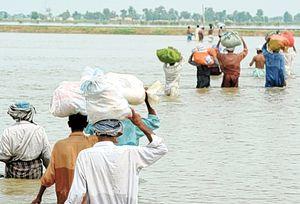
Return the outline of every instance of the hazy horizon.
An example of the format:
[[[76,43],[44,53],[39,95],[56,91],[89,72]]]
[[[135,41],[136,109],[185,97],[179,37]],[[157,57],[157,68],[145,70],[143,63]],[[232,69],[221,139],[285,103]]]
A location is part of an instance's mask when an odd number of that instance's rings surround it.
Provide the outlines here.
[[[71,12],[77,11],[81,12],[90,11],[102,11],[102,9],[107,8],[118,12],[122,9],[132,6],[137,9],[137,11],[141,13],[143,8],[154,8],[160,6],[164,6],[166,9],[173,8],[179,11],[185,11],[201,13],[202,3],[207,7],[212,7],[216,11],[220,11],[224,9],[231,13],[235,10],[242,11],[247,11],[254,15],[255,15],[257,9],[264,9],[264,14],[270,17],[282,15],[286,11],[290,12],[293,15],[300,13],[299,4],[296,0],[286,0],[284,5],[279,3],[277,4],[270,0],[252,0],[250,5],[245,6],[245,2],[240,0],[231,0],[225,2],[221,0],[202,0],[204,1],[191,0],[188,2],[180,0],[148,0],[143,2],[136,0],[112,0],[104,2],[99,0],[49,0],[8,0],[0,0],[1,6],[1,10],[11,13],[28,13],[32,11],[36,11],[44,13],[46,8],[51,8],[52,13],[57,14],[67,10],[67,9]],[[199,7],[195,6],[199,4]]]

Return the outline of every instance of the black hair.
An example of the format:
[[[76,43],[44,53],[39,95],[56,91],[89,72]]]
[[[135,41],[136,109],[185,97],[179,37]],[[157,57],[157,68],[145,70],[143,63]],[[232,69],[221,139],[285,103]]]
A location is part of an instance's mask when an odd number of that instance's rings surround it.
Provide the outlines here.
[[[190,26],[187,27],[190,28]]]
[[[197,25],[197,29],[198,28],[201,26]]]
[[[264,52],[261,50],[257,50],[257,54],[260,54]]]
[[[87,126],[88,122],[87,120],[87,116],[82,115],[78,113],[79,114],[70,115],[69,118],[68,124],[72,131],[72,132],[77,131],[83,131],[83,129]]]

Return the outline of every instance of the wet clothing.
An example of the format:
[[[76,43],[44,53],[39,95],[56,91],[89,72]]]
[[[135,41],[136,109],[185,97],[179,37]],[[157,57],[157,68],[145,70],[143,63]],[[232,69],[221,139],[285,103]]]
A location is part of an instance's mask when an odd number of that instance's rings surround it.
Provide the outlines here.
[[[96,136],[87,137],[81,132],[72,132],[67,139],[59,140],[54,146],[52,152],[51,160],[49,165],[45,173],[41,179],[41,185],[48,187],[52,186],[55,182],[55,187],[57,199],[57,203],[63,204],[67,198],[70,189],[73,181],[73,179],[75,164],[79,152],[92,146],[99,141]]]
[[[222,70],[224,74],[223,78],[222,87],[238,87],[238,79],[240,75],[240,64],[242,60],[246,57],[248,53],[248,49],[244,49],[243,52],[242,52],[238,54],[234,53],[230,53],[224,54],[219,52],[221,51],[218,51],[217,57],[221,67],[221,71]]]
[[[211,67],[210,68],[210,75],[218,76],[218,75],[222,74],[222,73],[218,65]]]
[[[143,132],[128,119],[121,121],[123,125],[123,136],[122,134],[119,138],[118,136],[118,145],[129,145],[138,146],[139,144],[139,139],[144,136],[145,136]],[[145,125],[152,130],[155,130],[159,128],[160,126],[160,120],[158,116],[156,115],[149,114],[147,118],[143,118],[142,120]],[[93,125],[89,124],[85,130],[85,133],[92,135],[94,134],[93,127]]]
[[[296,53],[294,49],[295,48],[287,48],[289,49],[285,52],[284,52],[285,68],[286,72],[286,76],[294,75],[295,74],[294,67],[294,63],[296,55]]]
[[[272,53],[267,50],[267,46],[265,43],[262,49],[264,56],[266,60],[266,80],[265,87],[282,87],[286,85],[284,75],[285,71],[284,56],[280,53]]]
[[[180,61],[180,62],[173,64],[175,65],[170,65],[165,63],[163,67],[165,75],[165,94],[168,96],[178,96],[179,94],[179,90],[180,74],[182,67],[183,60]]]
[[[223,79],[221,87],[224,88],[233,87],[237,88],[238,87],[239,77],[238,75],[226,74],[224,74],[223,77]]]
[[[187,41],[191,41],[192,39],[193,34],[191,29],[189,29],[191,28],[187,29]]]
[[[197,66],[197,84],[196,88],[206,88],[210,87],[210,70],[207,66],[203,65],[199,66]]]
[[[15,161],[6,163],[5,170],[5,177],[8,178],[27,179],[40,179],[43,173],[43,166],[42,162],[40,158],[39,158],[31,161]]]
[[[26,121],[20,121],[9,127],[4,130],[2,136],[0,140],[0,161],[6,162],[8,175],[10,178],[14,175],[16,175],[12,178],[32,178],[35,174],[34,178],[40,178],[40,175],[36,173],[31,173],[37,171],[33,170],[32,172],[29,166],[36,166],[36,159],[41,161],[37,163],[43,163],[46,168],[49,164],[51,151],[49,142],[46,134],[44,129],[40,126],[30,122]],[[17,172],[10,174],[12,172],[11,169],[13,169]],[[41,167],[37,167],[38,170]],[[16,168],[12,167],[16,166]]]
[[[167,153],[167,148],[160,137],[153,135],[153,141],[144,147],[126,146],[117,146],[109,141],[98,142],[91,148],[81,151],[78,156],[75,169],[73,182],[66,204],[77,204],[81,203],[85,194],[86,194],[88,203],[101,204],[138,204],[138,194],[139,174],[142,169],[154,163]]]
[[[208,88],[210,85],[210,69],[205,65],[201,65],[196,63],[192,60],[193,58],[193,53],[190,57],[188,62],[192,65],[197,67],[197,83],[196,88]]]

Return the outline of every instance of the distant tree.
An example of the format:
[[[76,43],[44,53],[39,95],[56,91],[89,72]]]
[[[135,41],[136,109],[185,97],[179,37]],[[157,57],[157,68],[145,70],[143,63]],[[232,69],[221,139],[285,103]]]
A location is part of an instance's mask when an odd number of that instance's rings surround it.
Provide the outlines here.
[[[127,16],[127,10],[123,9],[121,11],[120,9],[120,14],[121,12],[120,17],[124,20]]]
[[[202,16],[201,15],[197,13],[193,13],[192,18],[195,22],[199,22],[200,21]]]
[[[39,13],[35,11],[32,11],[30,17],[32,20],[37,20],[39,17]]]
[[[167,16],[168,16],[168,20],[170,20],[174,21],[179,19],[179,15],[178,11],[174,10],[176,9],[170,8],[172,9],[169,9]]]
[[[220,22],[225,22],[226,18],[226,10],[221,11],[223,12],[215,12],[215,20],[219,21]]]
[[[149,9],[145,8],[144,7],[143,12],[144,13],[143,18],[147,21],[153,21],[154,19],[154,14],[152,10],[153,9]]]
[[[180,18],[183,19],[191,19],[191,13],[190,13],[187,11],[182,11],[180,14]]]
[[[129,17],[136,20],[139,19],[139,15],[134,8],[135,7],[130,6],[127,11],[128,15],[127,13],[128,17]]]
[[[300,13],[296,14],[294,17],[294,21],[296,22],[300,22]]]
[[[204,17],[205,15],[205,20],[209,22],[215,21],[215,13],[213,9],[213,8],[208,7],[210,8],[205,8]]]
[[[154,19],[157,20],[168,20],[168,14],[165,8],[166,7],[160,6],[154,9]]]
[[[76,20],[80,20],[82,18],[82,14],[76,11],[72,14],[72,17]]]
[[[264,15],[264,11],[262,9],[258,9],[256,15],[256,16],[261,17],[265,16]]]
[[[102,14],[103,12],[103,16],[104,20],[110,20],[111,16],[111,14],[110,9],[107,8],[103,9],[103,10]]]
[[[71,15],[69,11],[70,10],[66,10],[66,11],[59,15],[59,17],[60,17],[64,20],[66,20],[71,17]]]
[[[7,19],[9,15],[8,14],[6,11],[0,11],[0,19]]]
[[[293,20],[293,16],[287,11],[286,11],[283,16],[283,21],[286,23],[292,22]]]
[[[241,23],[244,22],[250,22],[252,19],[252,17],[250,13],[249,12],[241,11],[243,12],[234,11],[233,16],[234,23],[235,22]]]

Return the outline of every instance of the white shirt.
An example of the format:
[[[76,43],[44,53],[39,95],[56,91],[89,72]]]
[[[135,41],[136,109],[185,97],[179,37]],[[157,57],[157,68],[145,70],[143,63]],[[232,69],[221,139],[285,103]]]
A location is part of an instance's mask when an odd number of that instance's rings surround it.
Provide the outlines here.
[[[24,161],[30,161],[36,159],[40,156],[44,163],[48,163],[50,159],[51,153],[50,145],[45,132],[44,128],[35,124],[31,123],[27,121],[20,121],[9,127],[5,129],[0,140],[0,161],[9,161],[7,160],[15,161],[19,160]]]
[[[95,204],[137,204],[139,173],[141,169],[152,164],[166,154],[168,150],[162,139],[154,135],[151,143],[144,147],[132,146],[117,146],[108,141],[96,143],[92,148],[89,148],[80,152],[77,159],[75,169],[73,182],[67,199],[65,203],[68,204],[81,204],[85,193],[87,196],[88,203]]]

